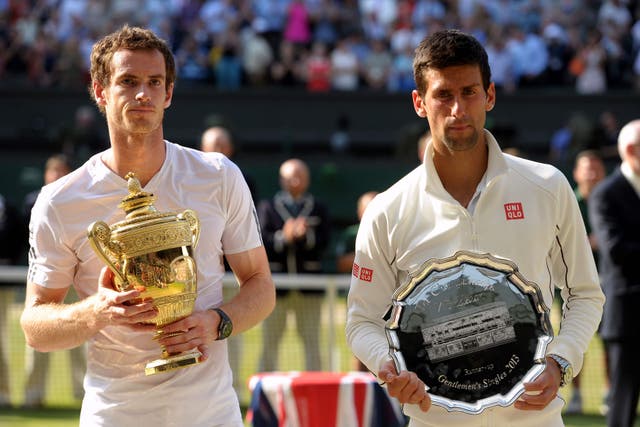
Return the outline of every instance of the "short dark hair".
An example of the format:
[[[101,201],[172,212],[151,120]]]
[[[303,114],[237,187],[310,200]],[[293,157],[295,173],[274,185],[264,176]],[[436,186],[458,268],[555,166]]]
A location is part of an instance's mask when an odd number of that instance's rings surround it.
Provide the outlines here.
[[[174,57],[169,45],[150,30],[142,28],[125,25],[122,28],[106,36],[95,43],[92,49],[90,59],[91,64],[90,68],[91,80],[97,82],[103,87],[108,86],[111,76],[111,62],[115,52],[123,49],[136,50],[157,50],[164,56],[166,78],[165,85],[167,89],[175,82],[176,76],[176,70]],[[89,89],[91,95],[95,102],[95,95],[91,87]]]
[[[72,163],[67,155],[60,153],[56,154],[49,156],[45,164],[45,171],[57,165],[62,165],[70,171],[72,170]]]
[[[575,163],[577,163],[580,159],[584,157],[597,159],[601,161],[603,160],[602,156],[598,150],[594,149],[584,149],[577,153],[575,157]]]
[[[427,84],[424,78],[424,71],[429,68],[440,69],[452,66],[469,65],[479,65],[484,90],[488,90],[491,80],[491,74],[486,51],[479,41],[472,36],[459,30],[449,29],[436,32],[424,39],[416,49],[413,62],[414,78],[418,92],[422,95],[426,92]]]

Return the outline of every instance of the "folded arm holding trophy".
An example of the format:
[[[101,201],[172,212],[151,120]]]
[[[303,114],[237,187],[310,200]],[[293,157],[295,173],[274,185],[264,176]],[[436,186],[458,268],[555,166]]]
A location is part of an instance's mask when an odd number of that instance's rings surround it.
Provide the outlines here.
[[[171,103],[175,77],[174,59],[168,46],[150,31],[126,26],[94,44],[91,57],[92,95],[107,121],[112,148],[96,155],[69,175],[43,188],[33,210],[30,231],[30,260],[25,307],[20,321],[28,344],[42,352],[74,347],[88,340],[88,363],[80,422],[81,426],[116,425],[161,426],[166,425],[208,426],[213,425],[243,426],[240,410],[232,384],[225,337],[250,329],[269,315],[275,303],[275,291],[261,239],[251,195],[238,167],[222,155],[189,149],[164,140],[162,125],[164,111]],[[222,282],[225,256],[241,287],[236,297],[223,305]],[[70,305],[63,304],[64,296],[72,284],[82,300]]]
[[[404,412],[411,417],[410,426],[562,426],[561,410],[564,403],[557,392],[582,366],[583,356],[600,320],[604,299],[580,212],[568,181],[556,168],[501,153],[497,140],[484,128],[487,112],[493,109],[496,99],[486,53],[476,39],[454,29],[434,33],[421,43],[414,59],[416,90],[412,91],[413,105],[418,116],[428,119],[431,135],[422,164],[371,202],[360,224],[348,301],[347,340],[354,353],[404,406]],[[556,287],[560,288],[565,310],[559,330],[554,334],[548,318]]]

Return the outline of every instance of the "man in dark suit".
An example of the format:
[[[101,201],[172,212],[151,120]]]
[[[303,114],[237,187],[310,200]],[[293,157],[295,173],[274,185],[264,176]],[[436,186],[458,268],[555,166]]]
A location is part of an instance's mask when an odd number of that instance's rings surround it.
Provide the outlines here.
[[[267,252],[272,273],[322,273],[322,256],[330,238],[330,222],[327,208],[315,199],[307,190],[310,183],[310,174],[307,166],[301,159],[289,159],[282,164],[279,171],[281,190],[270,200],[262,201],[258,207],[258,215],[265,247]],[[321,305],[325,290],[309,290],[291,291],[279,289],[277,293],[277,301],[275,310],[263,323],[263,349],[259,367],[259,371],[271,371],[277,369],[278,359],[278,347],[286,329],[287,312],[292,311],[295,316],[297,333],[304,344],[305,362],[306,370],[321,370],[319,340]]]
[[[602,284],[606,299],[600,334],[606,345],[610,368],[610,394],[607,427],[633,427],[640,389],[640,365],[637,361],[640,350],[640,328],[638,327],[640,298],[640,118],[630,122],[621,129],[618,139],[618,149],[622,162],[621,166],[596,187],[591,196],[589,206],[590,219],[599,245],[599,267]]]

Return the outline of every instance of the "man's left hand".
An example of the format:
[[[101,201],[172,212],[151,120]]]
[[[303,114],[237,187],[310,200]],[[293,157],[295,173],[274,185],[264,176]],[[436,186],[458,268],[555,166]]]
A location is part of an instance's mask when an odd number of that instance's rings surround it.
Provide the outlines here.
[[[553,359],[546,357],[546,369],[532,382],[524,383],[525,391],[514,404],[515,408],[523,410],[542,410],[557,396],[561,380],[561,372],[559,367]]]
[[[195,312],[187,317],[162,327],[162,334],[158,340],[161,345],[164,346],[169,354],[176,354],[182,352],[191,350],[197,347],[202,354],[205,361],[208,356],[208,346],[211,342],[215,341],[218,335],[216,320],[220,320],[216,313],[210,310]]]

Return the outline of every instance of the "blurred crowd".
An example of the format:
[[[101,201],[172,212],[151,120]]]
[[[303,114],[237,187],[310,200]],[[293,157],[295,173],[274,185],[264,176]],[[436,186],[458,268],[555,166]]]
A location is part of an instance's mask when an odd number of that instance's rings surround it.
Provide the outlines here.
[[[488,52],[495,82],[499,89],[508,92],[524,87],[555,86],[574,87],[577,92],[585,94],[600,93],[613,88],[640,90],[640,1],[634,0],[111,0],[0,0],[0,86],[21,84],[33,87],[82,87],[88,83],[89,52],[95,40],[125,23],[152,28],[171,44],[177,59],[180,85],[203,84],[226,90],[260,86],[284,86],[304,88],[310,91],[349,91],[362,89],[404,92],[413,88],[412,61],[413,49],[425,35],[442,28],[459,28],[472,34],[484,44]]]

